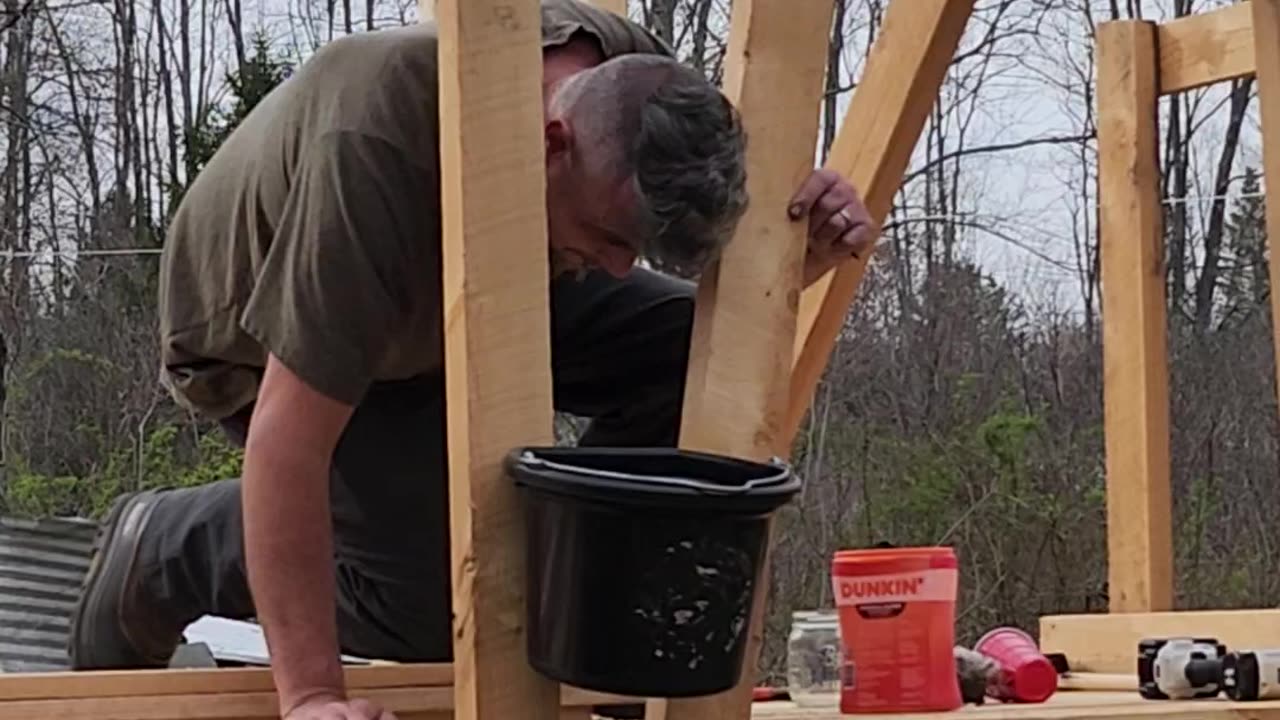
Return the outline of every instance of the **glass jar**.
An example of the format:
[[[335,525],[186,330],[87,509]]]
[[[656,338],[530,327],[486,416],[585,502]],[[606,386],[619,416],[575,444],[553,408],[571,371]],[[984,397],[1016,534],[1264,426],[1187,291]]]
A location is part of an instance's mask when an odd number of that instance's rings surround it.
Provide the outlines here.
[[[788,639],[787,664],[788,691],[791,698],[798,706],[811,707],[831,707],[839,705],[841,659],[842,651],[837,614],[833,611],[797,611],[792,614],[791,632]]]

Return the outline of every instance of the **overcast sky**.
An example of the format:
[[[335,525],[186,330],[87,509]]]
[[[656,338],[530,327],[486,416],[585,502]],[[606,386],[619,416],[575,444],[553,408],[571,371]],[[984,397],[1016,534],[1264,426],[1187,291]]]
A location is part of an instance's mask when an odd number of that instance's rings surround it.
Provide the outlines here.
[[[967,230],[968,249],[986,269],[1012,289],[1040,297],[1051,291],[1064,303],[1076,304],[1080,296],[1072,216],[1079,211],[1080,163],[1072,146],[1041,145],[966,158],[963,165],[962,212],[966,219],[990,231]],[[1072,67],[1088,67],[1088,32],[1080,6],[1091,1],[1096,18],[1104,17],[1110,0],[1017,0],[997,25],[1001,54],[990,61],[982,87],[976,91],[949,84],[942,95],[952,104],[957,93],[966,98],[947,122],[947,150],[959,146],[954,124],[961,115],[969,117],[965,148],[1079,134],[1084,106],[1078,87],[1064,90],[1061,83],[1072,76]],[[281,52],[300,59],[328,38],[325,0],[241,0],[247,27],[265,29]],[[1198,139],[1196,161],[1200,184],[1207,181],[1216,162],[1223,115],[1221,86],[1207,91],[1198,115],[1206,122]],[[188,0],[197,13],[204,6],[216,35],[211,76],[220,80],[232,55],[222,0]],[[846,66],[853,65],[847,80],[857,77],[867,42],[868,0],[850,0],[852,9],[847,22]],[[64,32],[102,33],[91,26],[109,18],[107,5],[74,3],[65,9]],[[378,27],[416,21],[416,0],[376,0],[374,13]],[[969,49],[985,34],[999,0],[980,0],[961,51]],[[1254,101],[1236,174],[1245,162],[1258,163],[1257,105]],[[1150,19],[1165,19],[1173,0],[1145,0],[1144,13]],[[365,1],[352,0],[356,28],[364,28]],[[712,21],[723,30],[727,1],[719,0]],[[110,62],[113,47],[106,38],[96,51],[104,64]],[[1198,0],[1199,11],[1227,4],[1232,0]],[[1208,210],[1206,201],[1193,199],[1193,219]],[[179,0],[157,0],[176,17]],[[917,147],[913,168],[925,159],[921,147]],[[632,14],[638,14],[641,0],[631,0]],[[139,0],[140,18],[151,13]],[[842,103],[847,104],[853,93],[844,93]],[[891,0],[900,4],[917,0]]]

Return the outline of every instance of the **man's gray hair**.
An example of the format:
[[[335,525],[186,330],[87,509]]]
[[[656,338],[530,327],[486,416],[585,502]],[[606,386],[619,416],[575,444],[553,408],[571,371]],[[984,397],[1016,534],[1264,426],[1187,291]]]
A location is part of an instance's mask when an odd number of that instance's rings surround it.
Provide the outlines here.
[[[551,111],[568,116],[579,141],[600,149],[600,155],[586,160],[607,177],[629,177],[635,193],[640,254],[670,266],[693,270],[716,256],[732,236],[748,202],[744,154],[746,140],[739,113],[721,91],[700,72],[664,55],[626,54],[572,76],[553,96]]]

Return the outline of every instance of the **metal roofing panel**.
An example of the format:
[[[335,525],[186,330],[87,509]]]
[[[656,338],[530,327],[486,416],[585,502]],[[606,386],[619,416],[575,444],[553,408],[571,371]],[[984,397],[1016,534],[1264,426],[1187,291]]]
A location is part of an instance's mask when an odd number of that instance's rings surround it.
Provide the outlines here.
[[[0,517],[0,673],[66,670],[69,666],[66,645],[72,611],[90,561],[97,524],[91,521],[72,519],[49,519],[35,520]],[[261,629],[255,623],[203,616],[185,630],[188,642],[206,644],[218,660],[236,663],[267,664],[269,660]],[[343,655],[343,661],[350,663],[365,663],[365,659]]]
[[[68,665],[65,646],[71,615],[83,576],[87,571],[97,524],[91,521],[75,519],[47,519],[35,520],[0,517],[0,672],[27,672],[65,669]]]

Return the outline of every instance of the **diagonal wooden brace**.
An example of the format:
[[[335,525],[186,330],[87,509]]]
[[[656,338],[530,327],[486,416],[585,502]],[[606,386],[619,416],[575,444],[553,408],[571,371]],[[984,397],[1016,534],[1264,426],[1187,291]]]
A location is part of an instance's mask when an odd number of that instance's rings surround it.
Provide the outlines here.
[[[681,447],[762,461],[779,454],[781,421],[788,403],[791,354],[804,259],[807,221],[792,221],[786,212],[792,196],[813,168],[828,35],[833,13],[829,0],[734,0],[724,90],[741,112],[747,135],[748,189],[752,201],[735,237],[719,262],[704,273],[698,293],[680,437]],[[767,558],[756,581],[755,608],[749,623],[743,674],[736,689],[715,696],[693,699],[649,701],[648,720],[711,720],[747,717],[750,712],[756,662],[761,643],[768,582]]]
[[[888,6],[882,26],[826,164],[847,177],[860,192],[874,223],[881,225],[889,211],[910,158],[975,5],[975,0],[897,0]],[[850,261],[809,287],[801,298],[789,407],[783,422],[783,448],[789,448],[802,423],[866,269],[868,257]]]

